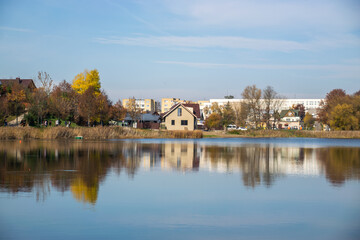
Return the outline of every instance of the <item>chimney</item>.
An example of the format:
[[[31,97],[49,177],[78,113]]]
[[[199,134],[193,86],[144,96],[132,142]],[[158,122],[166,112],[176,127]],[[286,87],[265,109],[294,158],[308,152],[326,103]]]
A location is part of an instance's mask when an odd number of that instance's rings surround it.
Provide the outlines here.
[[[19,84],[21,84],[22,80],[18,77],[15,79],[17,80]]]

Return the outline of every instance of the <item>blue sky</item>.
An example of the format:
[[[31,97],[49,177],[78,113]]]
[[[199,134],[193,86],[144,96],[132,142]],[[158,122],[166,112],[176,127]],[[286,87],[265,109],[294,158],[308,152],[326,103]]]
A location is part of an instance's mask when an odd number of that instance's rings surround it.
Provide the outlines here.
[[[102,86],[113,101],[132,96],[143,98],[177,97],[189,100],[198,100],[222,97],[229,94],[239,97],[245,86],[255,84],[262,89],[269,85],[281,94],[289,98],[322,98],[328,92],[335,88],[343,88],[350,94],[360,89],[360,1],[350,0],[333,1],[329,0],[296,1],[288,0],[260,0],[256,1],[230,0],[190,0],[174,1],[170,0],[102,1],[81,0],[77,1],[64,0],[60,1],[46,0],[11,1],[0,0],[0,78],[20,77],[25,78],[35,78],[38,71],[45,71],[51,75],[55,82],[66,80],[71,82],[75,75],[87,69],[97,68],[100,73]]]

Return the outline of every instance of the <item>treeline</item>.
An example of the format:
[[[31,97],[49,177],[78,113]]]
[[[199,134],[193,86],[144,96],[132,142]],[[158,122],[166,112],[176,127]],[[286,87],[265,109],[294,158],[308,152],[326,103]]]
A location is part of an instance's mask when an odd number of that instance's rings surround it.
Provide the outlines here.
[[[360,90],[351,95],[346,94],[345,90],[341,89],[335,89],[327,94],[323,102],[321,103],[321,107],[318,111],[318,120],[322,123],[329,125],[333,130],[360,130]]]
[[[102,125],[107,124],[110,119],[122,119],[125,114],[125,110],[122,105],[120,100],[114,104],[110,100],[107,94],[101,88],[99,72],[95,69],[90,71],[85,71],[75,76],[72,84],[64,80],[59,85],[54,85],[50,76],[45,72],[38,72],[38,88],[32,91],[22,86],[18,83],[15,83],[10,86],[1,86],[0,91],[0,125],[4,125],[9,116],[19,116],[25,113],[25,122],[31,126],[40,126],[48,119],[59,119],[85,126]]]

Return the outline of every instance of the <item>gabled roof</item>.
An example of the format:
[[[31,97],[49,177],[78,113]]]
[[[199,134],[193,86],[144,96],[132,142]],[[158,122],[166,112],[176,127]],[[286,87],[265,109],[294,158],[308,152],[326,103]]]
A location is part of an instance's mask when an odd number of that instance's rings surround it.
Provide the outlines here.
[[[1,86],[2,85],[7,86],[11,86],[13,84],[18,83],[25,88],[36,88],[36,87],[33,80],[31,79],[23,79],[18,78],[14,79],[0,79]]]
[[[139,118],[136,120],[147,121],[158,121],[160,120],[160,116],[156,114],[146,113],[142,114],[140,114]],[[127,113],[125,118],[123,119],[126,121],[133,121],[133,120],[130,115],[130,114]]]
[[[292,112],[294,115],[294,117],[299,117],[299,110],[291,109],[287,109],[289,110],[282,110],[280,113],[280,118],[286,117],[285,116],[289,113],[287,112]]]
[[[164,120],[170,113],[171,113],[176,109],[180,107],[181,106],[192,115],[194,115],[192,116],[196,118],[198,117],[185,106],[184,105],[186,104],[179,103],[175,105],[172,108],[162,116]]]
[[[199,104],[195,103],[187,103],[182,105],[186,107],[191,107],[193,109],[193,113],[197,118],[201,118],[201,116]]]

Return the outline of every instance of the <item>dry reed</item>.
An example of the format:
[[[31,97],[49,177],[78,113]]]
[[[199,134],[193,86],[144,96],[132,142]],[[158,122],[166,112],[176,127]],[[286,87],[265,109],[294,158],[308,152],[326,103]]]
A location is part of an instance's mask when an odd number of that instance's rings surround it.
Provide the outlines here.
[[[193,131],[186,131],[146,130],[129,128],[119,127],[99,127],[90,128],[86,127],[71,128],[61,127],[36,128],[30,127],[0,127],[0,140],[25,139],[73,139],[77,136],[81,136],[85,139],[92,140],[117,139],[134,138],[202,138],[202,131],[197,130]]]

